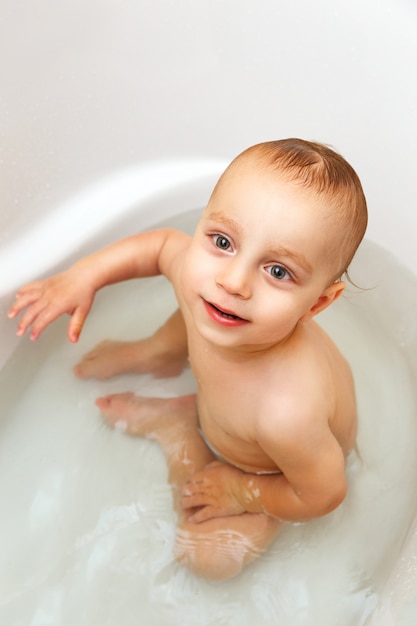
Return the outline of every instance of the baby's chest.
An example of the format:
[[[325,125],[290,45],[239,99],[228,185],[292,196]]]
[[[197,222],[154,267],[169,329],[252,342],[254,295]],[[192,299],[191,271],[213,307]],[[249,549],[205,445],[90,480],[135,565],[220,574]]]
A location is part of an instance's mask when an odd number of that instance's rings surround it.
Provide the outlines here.
[[[207,370],[203,368],[198,379],[198,401],[202,418],[212,424],[216,424],[226,433],[232,437],[237,437],[247,440],[252,440],[259,420],[268,407],[279,405],[279,389],[272,390],[270,386],[265,389],[261,376],[250,375],[241,370],[231,371]],[[279,416],[276,411],[275,419]]]

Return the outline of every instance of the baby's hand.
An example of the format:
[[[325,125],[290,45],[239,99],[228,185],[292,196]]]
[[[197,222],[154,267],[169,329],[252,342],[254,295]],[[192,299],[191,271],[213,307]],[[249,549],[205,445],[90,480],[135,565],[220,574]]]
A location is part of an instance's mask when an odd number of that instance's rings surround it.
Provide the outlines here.
[[[21,337],[30,326],[31,328],[30,338],[35,341],[47,326],[61,315],[65,313],[69,314],[71,318],[68,330],[68,339],[75,343],[78,339],[85,321],[93,302],[95,290],[87,285],[78,271],[70,269],[45,280],[30,283],[22,287],[17,293],[15,302],[8,312],[8,316],[13,319],[20,313],[25,310],[18,324],[16,334]]]
[[[189,522],[200,523],[212,518],[241,514],[246,510],[239,500],[239,490],[241,471],[227,464],[215,461],[206,466],[203,470],[196,473],[185,485],[182,492],[181,505],[185,510],[197,508],[199,509],[188,518]]]

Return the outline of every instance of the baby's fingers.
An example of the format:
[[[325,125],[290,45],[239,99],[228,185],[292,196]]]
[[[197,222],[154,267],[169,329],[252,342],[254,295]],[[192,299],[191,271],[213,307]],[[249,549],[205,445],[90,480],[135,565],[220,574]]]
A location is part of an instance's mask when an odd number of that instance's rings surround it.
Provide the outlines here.
[[[206,501],[200,494],[196,495],[188,496],[190,495],[184,495],[181,499],[181,505],[184,510],[202,506],[208,503]]]
[[[187,518],[189,522],[198,524],[209,520],[217,517],[221,517],[220,512],[215,508],[211,506],[205,506],[194,513]]]
[[[28,328],[32,325],[31,339],[37,339],[41,331],[45,326],[47,324],[41,324],[39,328],[39,320],[44,314],[44,312],[47,307],[46,303],[41,300],[37,300],[32,304],[30,304],[22,316],[17,326],[16,334],[20,336],[24,335]]]
[[[75,344],[78,340],[87,317],[90,309],[88,308],[87,310],[80,307],[78,307],[74,312],[71,318],[68,328],[68,339]]]
[[[16,298],[14,302],[10,308],[8,312],[8,318],[14,319],[22,310],[35,302],[39,299],[40,293],[39,289],[31,288],[33,289],[27,289],[24,291],[20,291],[16,294]]]
[[[184,510],[208,505],[210,503],[210,499],[207,494],[203,490],[189,482],[187,482],[182,491],[181,505]]]
[[[39,300],[30,305],[24,313],[17,327],[17,333],[19,336],[24,334],[31,325],[30,339],[34,340],[38,339],[41,334],[46,327],[67,311],[67,307],[59,306],[49,301],[45,298],[40,298]]]

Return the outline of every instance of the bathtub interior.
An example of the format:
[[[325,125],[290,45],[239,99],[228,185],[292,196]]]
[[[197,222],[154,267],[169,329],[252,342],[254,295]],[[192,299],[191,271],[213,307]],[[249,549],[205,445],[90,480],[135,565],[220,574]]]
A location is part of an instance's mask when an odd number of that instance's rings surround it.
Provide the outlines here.
[[[359,359],[353,347],[371,345],[384,391],[396,388],[407,394],[403,413],[385,398],[399,424],[407,422],[408,440],[387,451],[387,464],[378,455],[368,457],[368,470],[386,465],[398,482],[390,488],[397,489],[404,505],[398,527],[385,520],[386,492],[376,478],[375,498],[383,498],[369,514],[369,543],[381,549],[370,566],[376,577],[368,585],[357,575],[345,580],[350,600],[342,599],[341,610],[358,604],[352,624],[368,616],[367,626],[408,626],[417,616],[417,521],[410,519],[416,496],[408,490],[416,469],[411,459],[406,468],[407,479],[396,473],[396,461],[405,458],[403,446],[413,445],[414,382],[417,379],[415,272],[417,253],[412,234],[415,231],[416,83],[411,72],[417,60],[416,5],[412,0],[361,0],[336,4],[330,0],[263,1],[232,0],[226,4],[207,1],[155,2],[76,0],[58,4],[52,0],[31,4],[19,1],[1,3],[0,67],[3,85],[0,100],[2,210],[0,211],[1,266],[4,269],[0,286],[1,395],[13,405],[18,396],[30,402],[34,369],[53,377],[52,353],[67,372],[76,353],[68,354],[64,323],[51,330],[47,338],[35,347],[17,341],[4,314],[20,282],[62,268],[80,255],[138,228],[143,228],[188,209],[203,206],[218,172],[218,154],[228,159],[249,144],[272,138],[296,135],[331,143],[355,165],[364,185],[370,209],[369,238],[391,252],[382,251],[368,241],[359,254],[353,280],[376,288],[345,299],[336,311],[347,327],[342,331],[337,317],[322,318],[362,373],[358,378],[373,383],[361,362],[367,363],[367,351]],[[87,580],[66,548],[64,524],[58,543],[51,544],[61,558],[43,562],[36,550],[36,539],[55,533],[46,505],[59,500],[59,472],[45,472],[43,489],[20,495],[14,486],[26,482],[13,460],[21,458],[16,451],[27,445],[26,422],[16,418],[16,431],[4,408],[2,410],[4,476],[15,474],[16,481],[2,486],[11,514],[2,521],[12,529],[14,517],[36,523],[34,527],[21,526],[21,546],[10,542],[10,568],[1,573],[11,583],[8,606],[1,604],[5,623],[12,623],[26,602],[27,610],[22,623],[59,623],[65,593],[71,600]],[[189,623],[231,623],[231,614],[240,616],[240,624],[252,618],[250,607],[243,615],[236,609],[245,593],[255,605],[260,597],[267,612],[281,610],[287,618],[293,609],[300,623],[316,605],[310,589],[292,577],[286,590],[291,603],[268,586],[261,590],[266,575],[274,581],[275,559],[262,565],[258,585],[229,586],[227,607],[216,604],[211,586],[200,587],[188,579],[182,590],[160,574],[156,584],[137,597],[156,613],[163,593],[168,624],[175,604],[192,595],[213,600],[217,615],[208,606],[204,618],[187,605]],[[106,581],[100,568],[100,542],[109,528],[123,528],[130,511],[134,523],[135,513],[126,505],[126,517],[102,517],[98,507],[96,534],[81,533],[86,546],[97,545],[89,561],[90,582],[100,572],[97,588],[108,600],[102,610],[120,610],[113,623],[134,609],[127,601],[132,588],[123,588],[111,577]],[[171,521],[162,468],[155,502],[148,504],[165,530]],[[305,538],[303,528],[293,528],[277,549],[287,562],[297,558],[288,545],[299,546]],[[66,379],[63,390],[78,397],[86,416],[95,394],[102,392],[94,387],[80,397],[79,387]],[[130,182],[135,175],[151,180],[150,171],[159,172],[158,191],[150,186],[147,198]],[[348,322],[348,311],[367,318],[367,332],[359,342]],[[393,534],[390,548],[378,542],[374,529],[382,527]],[[52,422],[44,422],[47,407],[30,424],[42,423],[47,443]],[[123,457],[126,443],[109,443],[109,456]],[[153,571],[161,572],[169,560],[166,545]],[[111,299],[100,309],[113,329]],[[320,562],[320,570],[339,569],[336,561]],[[136,571],[125,551],[124,574]],[[30,448],[26,449],[28,468],[38,461]],[[155,529],[145,536],[151,550],[155,547]],[[26,576],[26,563],[36,563],[32,578]],[[383,351],[385,339],[393,342],[392,353]],[[318,559],[313,536],[307,547]],[[91,326],[86,341],[99,340]],[[38,383],[46,396],[51,393],[42,379]],[[387,369],[383,376],[377,366],[385,359]],[[76,448],[77,431],[67,433]],[[82,609],[88,614],[88,600],[83,596]],[[374,407],[366,405],[362,411],[374,415]],[[47,565],[48,576],[42,578],[42,565]],[[73,623],[85,623],[80,613]],[[318,580],[315,598],[321,599]],[[351,580],[362,581],[355,590]],[[113,595],[107,583],[115,583]]]
[[[341,507],[322,520],[288,526],[263,558],[236,580],[218,585],[198,580],[175,563],[172,556],[175,522],[164,460],[156,445],[104,429],[93,403],[96,396],[129,389],[144,395],[178,395],[195,389],[189,370],[175,380],[161,381],[147,377],[122,376],[107,382],[75,380],[70,367],[92,346],[106,336],[128,340],[153,331],[176,306],[172,291],[161,277],[108,288],[99,294],[79,345],[70,345],[65,337],[66,319],[56,322],[35,345],[25,338],[19,344],[0,373],[2,415],[0,446],[3,510],[2,556],[3,599],[0,613],[6,623],[65,623],[136,624],[139,616],[150,626],[203,623],[246,624],[275,625],[284,621],[289,626],[316,623],[322,626],[365,624],[382,606],[384,587],[392,573],[416,512],[417,454],[416,392],[413,383],[417,376],[416,278],[376,244],[365,241],[351,269],[352,280],[362,288],[349,287],[346,295],[319,319],[350,360],[354,371],[360,414],[359,455],[349,459],[350,494]],[[138,224],[153,228],[164,217],[163,223],[192,232],[218,172],[219,162],[194,163],[194,176],[183,177],[191,164],[172,164],[173,174],[164,192],[147,193],[140,181],[135,202],[132,195],[99,224],[101,190],[108,180],[85,190],[91,205],[96,198],[97,219],[93,233],[71,251],[56,250],[50,269],[56,270],[76,258],[136,229]],[[151,170],[169,177],[169,163],[141,167],[149,179]],[[63,210],[74,215],[81,204],[79,194]],[[114,186],[127,184],[125,175],[112,178]],[[141,181],[140,168],[135,170],[134,178]],[[400,606],[410,609],[410,598]]]

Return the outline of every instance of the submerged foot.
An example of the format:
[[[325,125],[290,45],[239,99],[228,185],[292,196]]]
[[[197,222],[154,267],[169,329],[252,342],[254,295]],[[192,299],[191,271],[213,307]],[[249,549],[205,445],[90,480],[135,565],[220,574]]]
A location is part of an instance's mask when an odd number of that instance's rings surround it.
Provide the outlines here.
[[[167,431],[177,427],[181,423],[187,423],[192,419],[196,420],[195,395],[166,399],[141,397],[129,392],[125,393],[108,395],[97,399],[96,404],[99,408],[104,419],[110,426],[120,429],[133,436],[144,436],[160,440]]]
[[[105,379],[118,375],[131,372],[143,374],[150,373],[157,377],[173,377],[179,375],[187,365],[187,356],[167,353],[154,343],[153,337],[132,342],[105,340],[98,344],[95,348],[85,355],[80,362],[72,369],[77,377],[86,379],[90,378]]]

